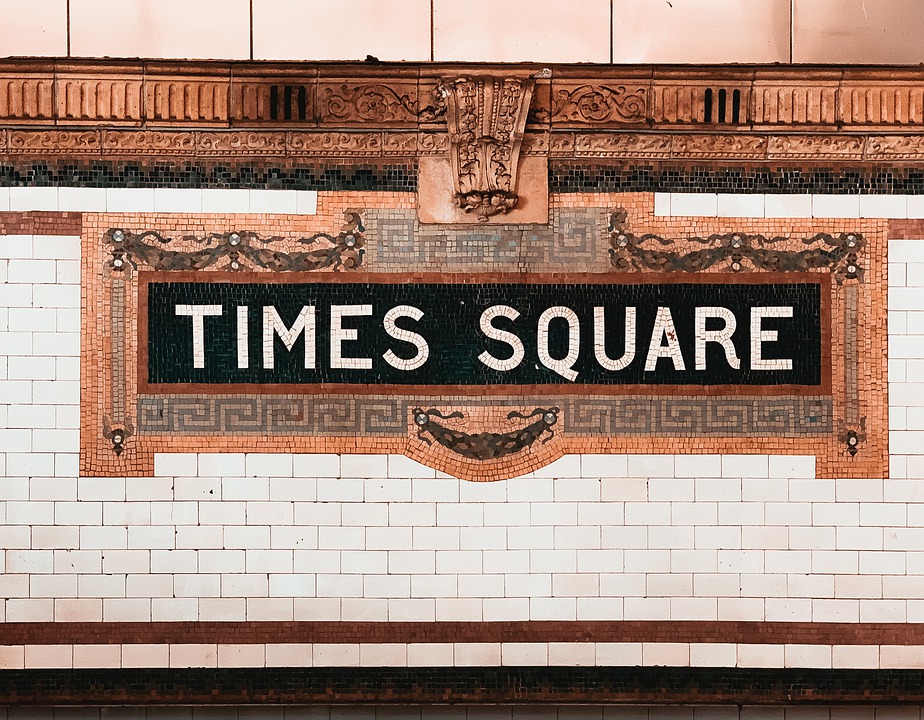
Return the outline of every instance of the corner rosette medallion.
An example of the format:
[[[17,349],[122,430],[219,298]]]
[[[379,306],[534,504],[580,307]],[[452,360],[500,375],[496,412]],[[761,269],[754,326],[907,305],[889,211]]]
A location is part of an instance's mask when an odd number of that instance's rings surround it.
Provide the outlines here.
[[[450,146],[450,158],[455,185],[455,201],[464,212],[477,214],[481,220],[513,210],[517,204],[517,172],[522,140],[535,82],[532,78],[469,77],[441,81],[438,90],[445,103]]]

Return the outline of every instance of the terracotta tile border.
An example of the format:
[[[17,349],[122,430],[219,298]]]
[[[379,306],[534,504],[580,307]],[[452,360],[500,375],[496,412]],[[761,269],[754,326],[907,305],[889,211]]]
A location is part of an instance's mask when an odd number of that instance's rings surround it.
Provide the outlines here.
[[[526,642],[605,642],[854,645],[924,645],[924,623],[847,623],[720,621],[533,621],[489,622],[360,622],[338,621],[253,621],[249,622],[78,622],[0,623],[0,645],[133,644],[175,644],[198,643],[223,644],[318,643],[487,643]]]
[[[924,219],[893,219],[889,221],[889,232],[888,236],[890,240],[895,239],[920,239],[924,238]]]
[[[82,213],[76,212],[46,211],[31,211],[27,212],[0,212],[0,236],[7,235],[41,235],[80,236],[82,231]]]

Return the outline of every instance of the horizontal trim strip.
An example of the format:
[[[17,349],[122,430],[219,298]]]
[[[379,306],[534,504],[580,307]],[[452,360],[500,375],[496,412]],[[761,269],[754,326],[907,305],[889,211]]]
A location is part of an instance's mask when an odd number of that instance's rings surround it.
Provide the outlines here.
[[[577,642],[553,643],[513,642],[509,643],[367,643],[169,644],[0,645],[0,670],[117,668],[343,667],[456,667],[484,666],[499,667],[524,666],[536,667],[653,666],[678,667],[924,669],[923,646],[877,645],[776,645],[713,643],[639,643]]]
[[[0,703],[20,705],[148,705],[181,704],[188,705],[321,703],[325,704],[368,703],[406,704],[567,703],[813,704],[829,702],[872,703],[919,703],[924,701],[924,670],[807,670],[634,667],[576,668],[553,667],[543,668],[513,667],[509,668],[350,668],[300,669],[260,668],[222,669],[42,670],[6,671],[0,674]]]
[[[300,190],[189,188],[63,187],[0,187],[0,211],[123,212],[248,213],[312,215],[317,213],[317,190]]]
[[[842,218],[891,219],[924,218],[924,195],[838,194],[823,193],[803,194],[725,193],[696,192],[673,193],[655,192],[654,197],[654,215],[664,217],[785,218]]]
[[[924,645],[924,623],[820,623],[725,621],[516,621],[494,622],[360,622],[318,621],[255,621],[251,622],[60,622],[0,624],[0,645],[117,644],[164,644],[187,643],[227,644],[270,643],[411,643],[556,642],[660,642],[759,644],[887,645]]]

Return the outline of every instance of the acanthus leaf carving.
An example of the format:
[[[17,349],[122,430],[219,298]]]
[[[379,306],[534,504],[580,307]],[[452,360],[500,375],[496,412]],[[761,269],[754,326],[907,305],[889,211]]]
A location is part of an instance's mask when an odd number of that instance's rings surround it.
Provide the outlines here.
[[[455,185],[455,201],[464,212],[477,214],[481,220],[500,214],[506,214],[516,207],[518,199],[516,191],[517,171],[526,119],[535,80],[529,78],[474,76],[441,81],[440,91],[445,99],[451,163]]]

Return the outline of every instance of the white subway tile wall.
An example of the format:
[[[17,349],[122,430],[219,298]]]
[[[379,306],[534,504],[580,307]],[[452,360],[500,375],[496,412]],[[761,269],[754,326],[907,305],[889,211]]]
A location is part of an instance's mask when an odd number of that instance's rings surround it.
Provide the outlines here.
[[[337,620],[737,620],[871,622],[924,622],[924,444],[920,443],[924,420],[924,241],[900,240],[890,242],[890,351],[892,479],[886,480],[816,480],[813,458],[757,455],[570,455],[527,477],[486,484],[457,481],[399,455],[157,454],[154,478],[78,478],[79,328],[79,238],[0,236],[0,475],[0,621]],[[61,646],[0,648],[2,667],[113,665],[220,666],[282,663],[326,665],[427,664],[677,664],[684,665],[921,667],[921,648],[771,645],[478,643],[452,645],[170,646],[106,648]]]
[[[924,10],[917,0],[686,0],[679,2],[640,0],[588,0],[575,4],[515,0],[499,5],[480,0],[463,4],[452,0],[350,0],[338,3],[306,3],[298,0],[201,0],[192,4],[176,0],[122,2],[118,0],[37,0],[20,4],[0,28],[0,56],[141,57],[187,59],[363,60],[368,53],[383,61],[460,60],[470,62],[759,63],[867,63],[914,64],[920,61],[920,41],[914,30],[924,18]],[[349,33],[337,31],[347,18],[350,23]]]

